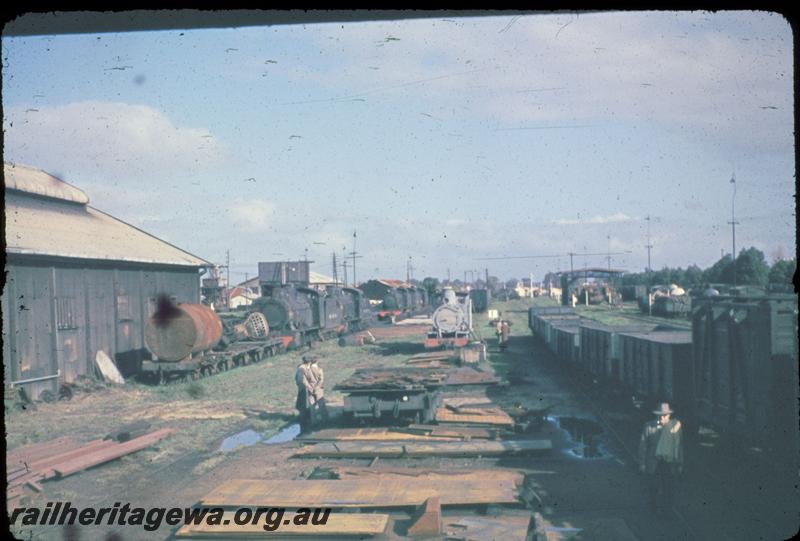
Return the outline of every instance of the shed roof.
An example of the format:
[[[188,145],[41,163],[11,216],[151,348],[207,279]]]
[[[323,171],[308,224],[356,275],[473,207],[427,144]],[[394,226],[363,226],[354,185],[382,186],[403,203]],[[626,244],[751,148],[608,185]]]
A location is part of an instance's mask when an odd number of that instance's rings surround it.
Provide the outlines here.
[[[142,263],[196,267],[209,266],[208,262],[86,204],[88,197],[80,190],[45,172],[22,166],[5,163],[3,168],[7,183],[5,193],[7,254],[14,254]],[[13,185],[7,184],[11,177]]]
[[[85,192],[60,179],[41,170],[23,165],[4,162],[4,181],[6,190],[14,190],[25,193],[82,204],[87,204],[89,199]]]

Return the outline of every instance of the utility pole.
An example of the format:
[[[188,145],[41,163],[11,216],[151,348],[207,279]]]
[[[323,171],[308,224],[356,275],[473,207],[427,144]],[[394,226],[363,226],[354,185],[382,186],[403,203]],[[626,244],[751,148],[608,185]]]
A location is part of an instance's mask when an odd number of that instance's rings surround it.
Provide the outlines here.
[[[226,250],[226,267],[227,271],[226,286],[226,304],[228,311],[231,308],[230,303],[230,254],[229,250]]]
[[[735,174],[733,174],[729,182],[733,184],[732,207],[732,218],[730,222],[728,222],[732,227],[732,253],[733,275],[733,286],[735,287],[737,283],[736,262],[737,257],[736,250],[736,243],[735,228],[738,223],[735,219],[735,205],[736,187]]]
[[[362,257],[357,254],[356,248],[356,243],[357,235],[355,230],[353,236],[353,251],[348,255],[352,256],[353,281],[353,287],[357,287],[356,268],[356,259]]]
[[[448,285],[451,281],[451,275],[450,268],[447,268],[447,275]]]
[[[651,282],[651,250],[653,246],[651,243],[650,227],[651,217],[648,215],[645,219],[647,222],[647,242],[646,246],[648,257],[647,271],[648,279],[648,286],[652,285]]]
[[[333,279],[335,284],[339,286],[337,264],[335,251],[333,251],[332,254],[332,263]]]
[[[611,267],[610,242],[610,235],[607,235],[608,245],[608,253],[607,257],[608,265],[608,270],[611,271]]]

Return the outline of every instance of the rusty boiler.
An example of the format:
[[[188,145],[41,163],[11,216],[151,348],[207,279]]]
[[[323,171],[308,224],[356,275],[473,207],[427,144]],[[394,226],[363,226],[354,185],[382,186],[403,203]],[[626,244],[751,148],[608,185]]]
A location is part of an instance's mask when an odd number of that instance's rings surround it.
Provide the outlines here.
[[[145,341],[146,345],[156,358],[162,361],[177,362],[187,358],[194,354],[211,349],[220,342],[223,332],[222,322],[215,312],[205,305],[197,304],[173,304],[167,300],[159,300],[158,309],[148,320],[145,330]]]

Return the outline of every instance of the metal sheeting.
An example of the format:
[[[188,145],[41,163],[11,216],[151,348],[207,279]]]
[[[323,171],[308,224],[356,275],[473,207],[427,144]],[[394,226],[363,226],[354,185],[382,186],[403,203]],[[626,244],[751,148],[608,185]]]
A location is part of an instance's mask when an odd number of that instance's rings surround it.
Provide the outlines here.
[[[12,254],[64,257],[81,259],[132,262],[199,267],[210,265],[207,261],[199,258],[92,207],[64,201],[37,198],[6,190],[6,231],[7,253]]]
[[[199,302],[199,279],[195,269],[160,270],[97,268],[48,265],[15,261],[6,266],[8,280],[3,293],[3,309],[4,369],[7,383],[36,378],[50,378],[22,384],[28,397],[38,400],[44,391],[56,394],[58,382],[72,382],[80,375],[92,373],[92,361],[98,350],[105,351],[125,374],[135,371],[145,352],[143,338],[144,321],[155,311],[157,294],[166,292],[177,302]]]
[[[47,197],[86,205],[90,200],[85,192],[43,171],[23,165],[8,163],[4,163],[4,180],[6,189],[19,191],[43,197]]]

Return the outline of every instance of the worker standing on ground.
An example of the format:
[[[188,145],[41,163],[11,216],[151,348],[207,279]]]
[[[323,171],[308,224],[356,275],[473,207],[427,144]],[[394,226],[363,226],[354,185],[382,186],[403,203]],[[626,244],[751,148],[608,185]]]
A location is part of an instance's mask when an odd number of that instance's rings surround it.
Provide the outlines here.
[[[500,328],[499,341],[499,346],[501,350],[505,350],[509,338],[510,332],[510,322],[503,319],[498,324]]]
[[[328,413],[324,396],[324,371],[318,363],[318,359],[316,355],[310,355],[309,357],[311,358],[309,368],[312,377],[313,393],[315,402],[315,406],[319,411],[323,421],[327,421],[328,417]]]
[[[295,375],[295,380],[298,390],[296,402],[296,408],[299,412],[299,419],[301,432],[307,432],[311,427],[313,420],[313,406],[315,402],[314,393],[313,375],[310,369],[311,356],[303,356],[302,363],[298,365]]]
[[[682,427],[679,420],[669,418],[673,412],[670,408],[668,403],[662,403],[659,409],[652,412],[657,416],[657,420],[646,423],[641,435],[639,447],[639,459],[640,471],[645,475],[651,511],[658,514],[666,514],[672,505],[675,476],[682,474],[683,458]]]

